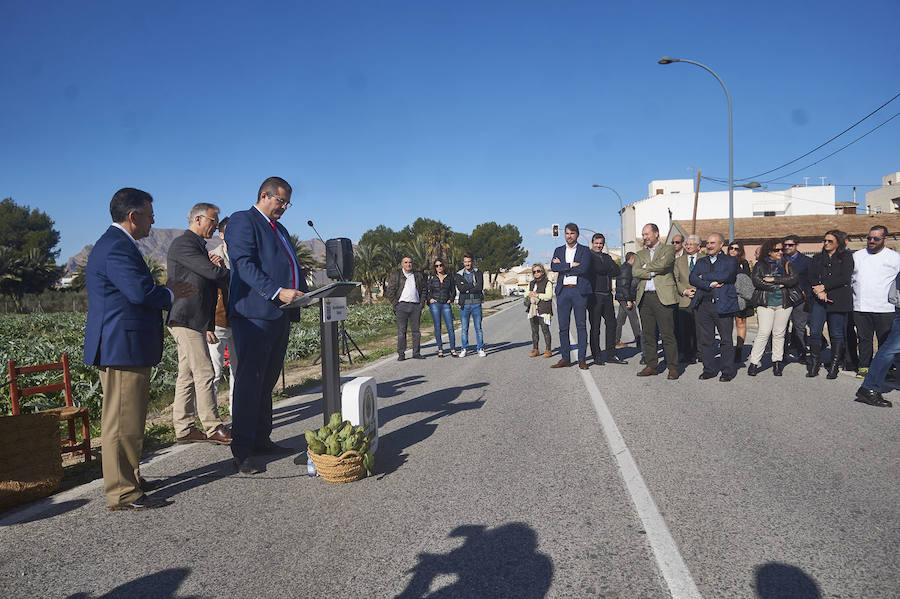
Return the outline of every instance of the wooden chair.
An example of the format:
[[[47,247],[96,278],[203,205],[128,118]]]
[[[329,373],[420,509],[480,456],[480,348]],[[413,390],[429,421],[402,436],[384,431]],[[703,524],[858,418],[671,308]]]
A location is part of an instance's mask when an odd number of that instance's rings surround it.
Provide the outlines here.
[[[68,425],[68,439],[61,439],[61,452],[66,453],[72,453],[83,452],[86,463],[92,459],[91,452],[89,416],[87,409],[74,406],[69,366],[68,353],[63,353],[60,362],[32,366],[16,367],[14,360],[9,360],[10,391],[12,408],[12,414],[16,415],[20,413],[19,401],[21,397],[64,390],[65,406],[42,411],[56,413],[61,421],[66,421]],[[19,389],[17,378],[21,375],[56,370],[62,370],[62,381],[54,383]],[[76,437],[75,420],[80,417],[82,424],[83,441],[78,444]]]

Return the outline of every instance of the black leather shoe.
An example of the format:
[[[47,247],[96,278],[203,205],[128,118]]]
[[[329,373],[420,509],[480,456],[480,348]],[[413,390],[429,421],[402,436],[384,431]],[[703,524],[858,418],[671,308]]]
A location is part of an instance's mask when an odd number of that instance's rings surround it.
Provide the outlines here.
[[[155,490],[165,486],[165,479],[144,479],[142,476],[139,480],[139,486],[142,492],[147,493]]]
[[[245,474],[249,475],[261,473],[265,471],[265,467],[259,464],[250,457],[240,460],[237,457],[232,459],[238,474]]]
[[[164,507],[173,503],[165,499],[144,494],[140,497],[131,503],[113,506],[109,506],[109,509],[115,511],[137,511]]]
[[[278,444],[269,440],[268,442],[259,444],[254,447],[253,453],[259,455],[287,455],[295,452],[296,450],[292,448]]]
[[[413,354],[412,358],[414,359],[423,360],[426,358],[423,355],[419,354]]]
[[[889,401],[884,399],[881,393],[873,390],[860,387],[856,393],[856,401],[877,407],[892,407],[892,403]]]
[[[761,368],[759,366],[751,363],[748,367],[747,372],[748,376],[756,376]]]
[[[406,359],[405,356],[406,355],[401,354],[399,355],[398,356],[397,361],[403,361]]]
[[[699,380],[707,380],[713,378],[718,374],[714,372],[704,371],[698,376]]]
[[[784,364],[783,361],[774,361],[773,364],[773,375],[779,377],[783,375]]]
[[[735,374],[725,374],[723,373],[718,379],[722,382],[728,382],[734,379],[735,378]]]
[[[606,359],[607,363],[614,364],[625,365],[629,362],[617,356],[613,356]]]

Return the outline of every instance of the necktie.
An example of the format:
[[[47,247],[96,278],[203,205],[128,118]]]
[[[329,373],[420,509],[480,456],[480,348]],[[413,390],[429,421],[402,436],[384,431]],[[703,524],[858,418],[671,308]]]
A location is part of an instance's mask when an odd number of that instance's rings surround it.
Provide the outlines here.
[[[295,262],[293,257],[289,249],[285,244],[280,234],[278,233],[277,228],[274,222],[270,221],[270,225],[272,229],[275,234],[288,257],[289,261],[291,265],[291,289],[297,289],[296,279],[295,274]]]
[[[692,271],[694,267],[694,256],[690,256],[689,259],[689,271]]]

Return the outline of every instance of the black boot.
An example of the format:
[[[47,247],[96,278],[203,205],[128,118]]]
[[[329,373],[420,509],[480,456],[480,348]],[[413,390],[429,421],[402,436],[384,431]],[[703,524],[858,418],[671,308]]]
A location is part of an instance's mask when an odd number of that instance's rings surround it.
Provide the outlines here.
[[[783,361],[773,361],[773,376],[782,376],[784,367]]]
[[[809,347],[809,352],[807,358],[807,377],[815,377],[819,374],[820,362],[820,356],[821,348],[820,344],[814,342],[810,342]]]
[[[738,364],[742,362],[742,359],[743,345],[737,345],[739,346],[735,346],[734,353],[734,360],[735,364]]]
[[[826,378],[832,380],[836,379],[838,375],[843,357],[844,343],[839,341],[832,344],[832,357],[828,367],[828,372]]]

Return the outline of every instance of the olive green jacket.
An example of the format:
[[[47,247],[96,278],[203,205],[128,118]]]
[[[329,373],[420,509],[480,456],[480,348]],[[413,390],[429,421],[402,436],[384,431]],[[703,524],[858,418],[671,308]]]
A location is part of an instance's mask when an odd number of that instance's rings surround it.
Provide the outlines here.
[[[689,283],[690,270],[688,253],[684,252],[681,256],[676,259],[674,265],[674,275],[678,297],[678,304],[679,308],[687,308],[691,305],[692,298],[684,295],[685,290],[696,288]],[[695,266],[703,255],[699,252],[694,255],[695,259]]]
[[[639,281],[636,294],[637,303],[640,304],[647,281],[651,276],[652,272],[658,298],[663,305],[674,305],[678,303],[678,295],[673,273],[675,260],[675,247],[661,242],[657,246],[652,261],[649,249],[643,248],[637,252],[632,270],[633,277]]]

